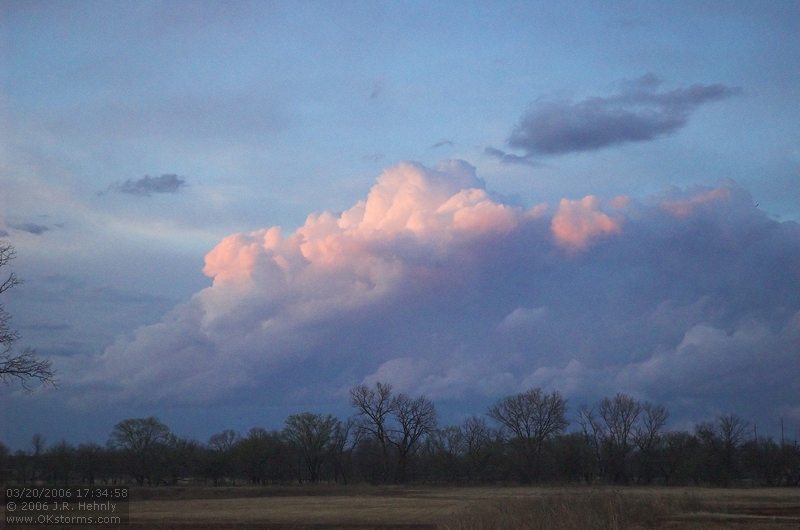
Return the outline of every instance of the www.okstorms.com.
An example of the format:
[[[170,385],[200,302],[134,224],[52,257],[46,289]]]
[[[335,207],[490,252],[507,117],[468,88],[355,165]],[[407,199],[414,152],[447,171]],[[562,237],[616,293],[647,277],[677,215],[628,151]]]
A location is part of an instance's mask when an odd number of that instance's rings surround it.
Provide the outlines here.
[[[117,516],[102,516],[98,517],[82,516],[74,516],[46,514],[41,514],[37,516],[6,515],[5,519],[6,525],[15,524],[110,524],[122,524],[122,518]]]

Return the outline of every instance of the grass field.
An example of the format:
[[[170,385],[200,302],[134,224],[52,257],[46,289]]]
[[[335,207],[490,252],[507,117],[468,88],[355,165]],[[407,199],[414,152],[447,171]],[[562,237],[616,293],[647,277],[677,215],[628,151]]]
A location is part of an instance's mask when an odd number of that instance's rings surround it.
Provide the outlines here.
[[[362,487],[320,486],[296,488],[192,488],[137,491],[130,505],[132,527],[165,529],[246,528],[330,528],[345,529],[434,528],[444,530],[475,530],[510,528],[550,529],[685,528],[690,529],[715,528],[800,529],[800,489],[612,488],[606,488],[438,487]]]
[[[569,487],[404,487],[336,486],[320,485],[312,487],[171,487],[132,489],[130,508],[131,525],[118,528],[167,530],[222,529],[387,529],[485,530],[494,529],[562,529],[601,530],[652,528],[665,529],[800,529],[800,488],[713,489],[709,488]]]

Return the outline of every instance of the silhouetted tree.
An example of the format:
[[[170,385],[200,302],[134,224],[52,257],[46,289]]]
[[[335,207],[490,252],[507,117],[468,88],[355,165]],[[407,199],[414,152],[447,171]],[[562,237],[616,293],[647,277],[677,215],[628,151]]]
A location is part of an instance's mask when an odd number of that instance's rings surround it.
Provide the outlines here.
[[[579,483],[584,482],[590,485],[594,480],[597,472],[594,452],[587,442],[586,438],[582,433],[575,432],[558,436],[553,439],[553,448],[558,476],[563,480],[569,483]]]
[[[9,481],[11,472],[11,452],[8,446],[0,441],[0,485],[6,484]]]
[[[781,448],[782,482],[788,486],[800,486],[800,445],[796,441],[793,443],[784,443]]]
[[[601,474],[605,480],[617,483],[627,483],[629,479],[628,466],[628,459],[632,450],[635,446],[633,438],[635,425],[644,409],[644,405],[625,394],[619,393],[612,398],[603,398],[595,408],[589,409],[583,406],[579,410],[579,422],[587,440],[594,449]]]
[[[642,406],[641,414],[638,423],[634,426],[633,441],[638,451],[636,460],[639,482],[650,484],[657,472],[657,466],[656,462],[660,437],[666,424],[669,414],[664,405],[655,405],[646,401]]]
[[[333,458],[335,437],[341,426],[341,421],[330,415],[324,416],[319,414],[306,413],[291,415],[285,421],[283,432],[284,437],[293,446],[308,474],[309,482],[319,482],[321,469],[325,462]]]
[[[293,467],[292,452],[279,432],[275,431],[270,432],[262,428],[252,427],[247,434],[236,446],[236,451],[239,456],[240,470],[253,484],[262,484],[284,482],[291,480]]]
[[[422,439],[436,428],[437,422],[437,416],[434,404],[424,396],[412,398],[405,394],[399,394],[392,401],[391,410],[393,411],[396,424],[390,431],[389,441],[395,448],[397,452],[397,480],[402,483],[407,480],[409,460],[416,452]]]
[[[212,479],[214,485],[218,484],[219,480],[226,477],[230,477],[235,485],[236,474],[237,472],[235,449],[237,445],[241,440],[241,436],[233,430],[226,430],[210,436],[208,442],[208,450],[202,453],[202,474],[206,477]]]
[[[434,431],[427,436],[422,452],[424,456],[424,467],[426,476],[429,480],[451,482],[461,482],[466,476],[466,464],[465,459],[466,445],[463,434],[458,426],[448,426]]]
[[[200,470],[199,465],[201,450],[200,444],[195,440],[185,438],[177,437],[171,434],[166,442],[161,446],[160,455],[160,459],[159,474],[165,477],[170,484],[174,485],[178,483],[181,478],[189,477],[197,474]]]
[[[334,481],[338,482],[340,478],[344,483],[348,482],[353,472],[352,457],[351,434],[353,431],[354,422],[353,418],[349,418],[344,422],[339,422],[334,431],[331,443],[331,461]]]
[[[388,470],[388,453],[390,441],[387,424],[394,409],[395,402],[392,398],[392,385],[377,382],[374,389],[364,385],[359,385],[350,390],[351,405],[356,409],[356,418],[357,439],[367,436],[373,437],[381,450],[381,464],[380,482],[386,482]]]
[[[712,422],[701,422],[696,428],[696,434],[704,449],[704,479],[713,484],[726,486],[740,477],[740,468],[738,458],[739,446],[744,439],[749,423],[734,414],[720,416]]]
[[[504,443],[500,432],[488,426],[484,418],[475,415],[464,420],[460,427],[466,451],[466,468],[467,480],[480,482],[495,481],[499,470],[499,461],[502,457],[504,452]]]
[[[523,393],[507,397],[500,401],[489,409],[488,415],[500,424],[509,436],[511,444],[522,458],[522,481],[530,484],[534,477],[541,475],[541,457],[545,442],[554,436],[563,432],[568,425],[566,417],[566,401],[556,389],[550,394],[544,394],[541,389],[537,388]]]
[[[18,333],[10,328],[10,322],[11,316],[0,302],[0,380],[7,382],[11,379],[17,379],[26,390],[31,390],[30,384],[31,380],[38,380],[42,385],[55,384],[51,361],[38,359],[33,349],[27,348],[18,353],[13,352],[13,345],[19,338]],[[15,249],[7,242],[0,240],[0,268],[8,264],[15,256]],[[0,285],[0,294],[23,282],[19,279],[12,271]]]
[[[113,446],[124,451],[128,457],[129,470],[139,484],[143,485],[145,480],[150,481],[151,475],[158,463],[159,454],[162,448],[170,439],[170,431],[169,427],[154,417],[135,419],[126,419],[116,424],[111,432],[110,441]]]
[[[31,467],[31,478],[34,483],[43,478],[44,459],[44,455],[46,448],[46,438],[40,433],[35,433],[31,439],[30,445],[32,450],[30,459]]]
[[[685,431],[666,432],[659,440],[658,445],[657,468],[666,485],[686,485],[699,482],[699,467],[702,456],[700,443],[697,437]]]
[[[744,443],[741,449],[741,454],[743,467],[756,484],[770,486],[780,485],[783,473],[782,454],[780,446],[770,437],[761,437]]]
[[[106,461],[105,449],[98,444],[89,442],[81,444],[76,448],[75,455],[75,467],[79,483],[91,485],[95,484],[96,479],[101,481],[107,466]]]
[[[46,477],[54,484],[68,486],[75,469],[75,448],[65,440],[60,441],[46,450],[44,456],[44,466],[46,470]]]

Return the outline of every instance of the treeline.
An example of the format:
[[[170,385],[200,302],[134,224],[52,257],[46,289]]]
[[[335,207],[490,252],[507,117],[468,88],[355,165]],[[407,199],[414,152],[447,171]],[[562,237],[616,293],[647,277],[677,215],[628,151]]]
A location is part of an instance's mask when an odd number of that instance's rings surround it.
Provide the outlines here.
[[[378,383],[372,387],[360,384],[349,392],[354,414],[343,421],[331,415],[305,413],[289,416],[280,431],[255,427],[243,434],[228,430],[212,435],[206,443],[177,436],[156,417],[123,420],[114,426],[106,446],[86,442],[75,447],[64,440],[48,447],[41,435],[34,435],[29,449],[13,452],[0,443],[0,483],[66,485],[107,484],[169,485],[195,483],[219,485],[333,482],[469,484],[504,483],[538,484],[545,483],[703,485],[726,486],[742,484],[773,486],[800,486],[800,446],[796,439],[790,442],[756,435],[745,420],[733,414],[697,425],[693,432],[665,429],[669,412],[662,406],[636,400],[625,394],[603,399],[592,407],[580,406],[568,433],[567,403],[560,393],[536,389],[501,399],[482,416],[472,416],[458,425],[438,427],[435,405],[427,398],[394,393],[391,385]]]

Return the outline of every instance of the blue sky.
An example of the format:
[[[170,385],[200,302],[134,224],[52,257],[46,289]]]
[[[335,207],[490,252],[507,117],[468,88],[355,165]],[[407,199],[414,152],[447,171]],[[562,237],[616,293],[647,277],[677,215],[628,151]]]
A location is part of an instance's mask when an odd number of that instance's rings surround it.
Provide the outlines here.
[[[773,423],[780,414],[800,424],[797,354],[800,193],[800,13],[796,2],[521,2],[127,2],[2,2],[0,10],[0,232],[19,252],[12,269],[27,281],[3,300],[23,340],[54,362],[62,383],[28,396],[11,385],[2,389],[0,439],[20,447],[37,431],[51,439],[104,440],[116,420],[156,414],[179,433],[202,438],[227,428],[278,427],[285,415],[306,410],[347,414],[346,387],[383,377],[407,392],[430,394],[453,423],[505,395],[536,385],[563,390],[573,406],[619,390],[668,404],[678,426],[729,410]],[[689,388],[663,382],[683,371],[697,377]],[[787,387],[769,399],[753,389],[767,384]],[[721,366],[731,367],[726,388],[716,388]],[[617,319],[607,320],[614,299]]]

